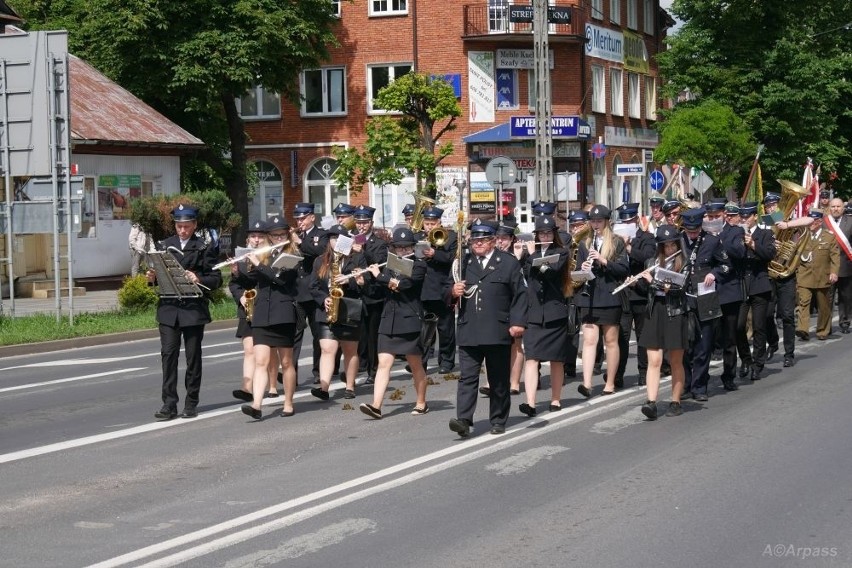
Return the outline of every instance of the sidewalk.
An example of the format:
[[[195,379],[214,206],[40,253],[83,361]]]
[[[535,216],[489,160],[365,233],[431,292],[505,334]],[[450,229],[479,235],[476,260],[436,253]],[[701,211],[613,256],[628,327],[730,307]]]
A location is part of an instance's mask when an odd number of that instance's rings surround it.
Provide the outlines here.
[[[117,290],[104,290],[102,291],[91,291],[82,296],[76,296],[71,299],[73,303],[73,312],[75,316],[87,312],[91,313],[118,310]],[[15,305],[14,316],[19,317],[42,313],[51,314],[56,314],[56,298],[39,299],[27,298],[15,298]],[[61,314],[66,317],[69,313],[69,299],[67,295],[60,298]],[[11,301],[5,297],[2,301],[2,313],[6,316],[11,316]]]

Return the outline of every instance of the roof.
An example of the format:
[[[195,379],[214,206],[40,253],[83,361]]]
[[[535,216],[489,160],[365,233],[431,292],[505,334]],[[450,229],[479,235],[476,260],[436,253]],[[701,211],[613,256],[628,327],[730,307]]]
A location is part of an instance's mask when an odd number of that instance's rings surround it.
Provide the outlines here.
[[[8,23],[10,22],[15,23],[21,23],[24,21],[17,12],[3,0],[0,0],[0,21]]]
[[[204,146],[203,141],[181,128],[128,91],[109,79],[89,64],[76,56],[69,54],[70,86],[71,135],[75,144],[84,143],[169,147],[198,148]]]

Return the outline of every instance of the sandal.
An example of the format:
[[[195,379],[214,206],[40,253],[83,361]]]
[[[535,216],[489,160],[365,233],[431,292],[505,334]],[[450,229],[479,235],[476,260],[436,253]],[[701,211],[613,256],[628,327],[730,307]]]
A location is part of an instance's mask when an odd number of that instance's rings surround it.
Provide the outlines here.
[[[351,389],[345,389],[343,397],[345,399],[352,399],[356,398],[355,391]]]
[[[412,411],[410,415],[424,415],[429,412],[429,408],[427,404],[422,407],[419,407],[415,406]]]
[[[361,412],[375,419],[382,419],[382,414],[381,409],[366,403],[362,403],[359,407]]]

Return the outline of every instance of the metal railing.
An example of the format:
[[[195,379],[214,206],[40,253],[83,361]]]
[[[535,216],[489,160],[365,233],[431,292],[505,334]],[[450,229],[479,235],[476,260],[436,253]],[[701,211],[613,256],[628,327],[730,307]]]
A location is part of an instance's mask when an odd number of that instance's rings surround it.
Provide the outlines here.
[[[464,6],[464,30],[463,37],[479,37],[493,35],[532,35],[532,24],[519,22],[515,23],[509,21],[509,10],[508,5],[487,5],[483,2],[478,4],[469,4]],[[571,12],[571,24],[549,24],[549,33],[553,35],[580,36],[584,35],[585,14],[581,8],[573,4],[556,2],[555,6],[561,8],[568,8]]]

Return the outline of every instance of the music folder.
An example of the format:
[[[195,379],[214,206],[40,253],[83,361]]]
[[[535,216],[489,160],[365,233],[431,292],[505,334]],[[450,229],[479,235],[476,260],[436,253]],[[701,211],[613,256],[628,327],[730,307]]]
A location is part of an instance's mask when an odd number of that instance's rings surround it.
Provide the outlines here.
[[[406,277],[411,277],[413,271],[414,261],[413,259],[403,258],[389,252],[387,259],[387,269]]]
[[[571,271],[571,279],[576,282],[586,282],[595,279],[595,275],[590,271],[585,271],[579,270],[581,271]]]
[[[532,267],[538,267],[542,265],[548,265],[553,264],[557,262],[559,258],[559,254],[555,254],[551,255],[546,255],[548,256],[534,258],[532,261]]]
[[[280,253],[275,259],[272,264],[272,267],[280,270],[291,269],[295,269],[303,260],[303,257],[286,253]]]

